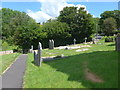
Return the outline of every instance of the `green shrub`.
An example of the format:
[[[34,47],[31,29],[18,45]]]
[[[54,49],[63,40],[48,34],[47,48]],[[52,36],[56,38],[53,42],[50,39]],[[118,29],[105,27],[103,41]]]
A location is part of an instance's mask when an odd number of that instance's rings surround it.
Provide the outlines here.
[[[118,32],[117,37],[120,37],[120,33],[119,34]]]
[[[2,50],[5,51],[7,50],[9,46],[7,42],[3,42],[2,45]]]
[[[105,42],[114,42],[115,38],[115,36],[109,36],[105,37]]]

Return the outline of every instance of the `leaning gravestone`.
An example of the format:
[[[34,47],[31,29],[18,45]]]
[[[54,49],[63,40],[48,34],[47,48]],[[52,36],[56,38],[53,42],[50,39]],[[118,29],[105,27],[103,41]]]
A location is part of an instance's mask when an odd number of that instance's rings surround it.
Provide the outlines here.
[[[116,51],[120,51],[120,34],[118,34],[116,38]]]

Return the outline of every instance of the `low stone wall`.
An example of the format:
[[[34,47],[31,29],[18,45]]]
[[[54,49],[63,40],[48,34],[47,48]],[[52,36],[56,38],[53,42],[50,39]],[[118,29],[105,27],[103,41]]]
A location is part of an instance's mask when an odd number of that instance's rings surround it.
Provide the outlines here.
[[[0,55],[5,54],[9,54],[13,53],[13,50],[9,50],[7,51],[0,51]]]

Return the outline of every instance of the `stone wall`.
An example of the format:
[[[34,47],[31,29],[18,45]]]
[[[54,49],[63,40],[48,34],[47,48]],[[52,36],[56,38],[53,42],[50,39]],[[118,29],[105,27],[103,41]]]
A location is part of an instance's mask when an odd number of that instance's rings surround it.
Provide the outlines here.
[[[0,51],[0,55],[5,54],[9,54],[13,53],[13,50],[9,50],[7,51]]]

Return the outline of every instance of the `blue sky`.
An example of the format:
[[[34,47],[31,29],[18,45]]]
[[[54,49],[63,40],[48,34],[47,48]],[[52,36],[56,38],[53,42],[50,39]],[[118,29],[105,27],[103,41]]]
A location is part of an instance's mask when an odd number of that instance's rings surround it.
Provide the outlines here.
[[[2,8],[9,8],[14,10],[23,11],[27,13],[27,14],[33,18],[38,22],[43,22],[47,20],[48,19],[57,17],[59,15],[59,11],[62,10],[63,7],[68,6],[76,6],[81,7],[81,6],[85,7],[87,11],[96,17],[100,17],[100,14],[107,10],[107,11],[116,10],[118,9],[118,2],[67,2],[64,0],[57,2],[46,2],[48,1],[44,2],[2,2]]]

